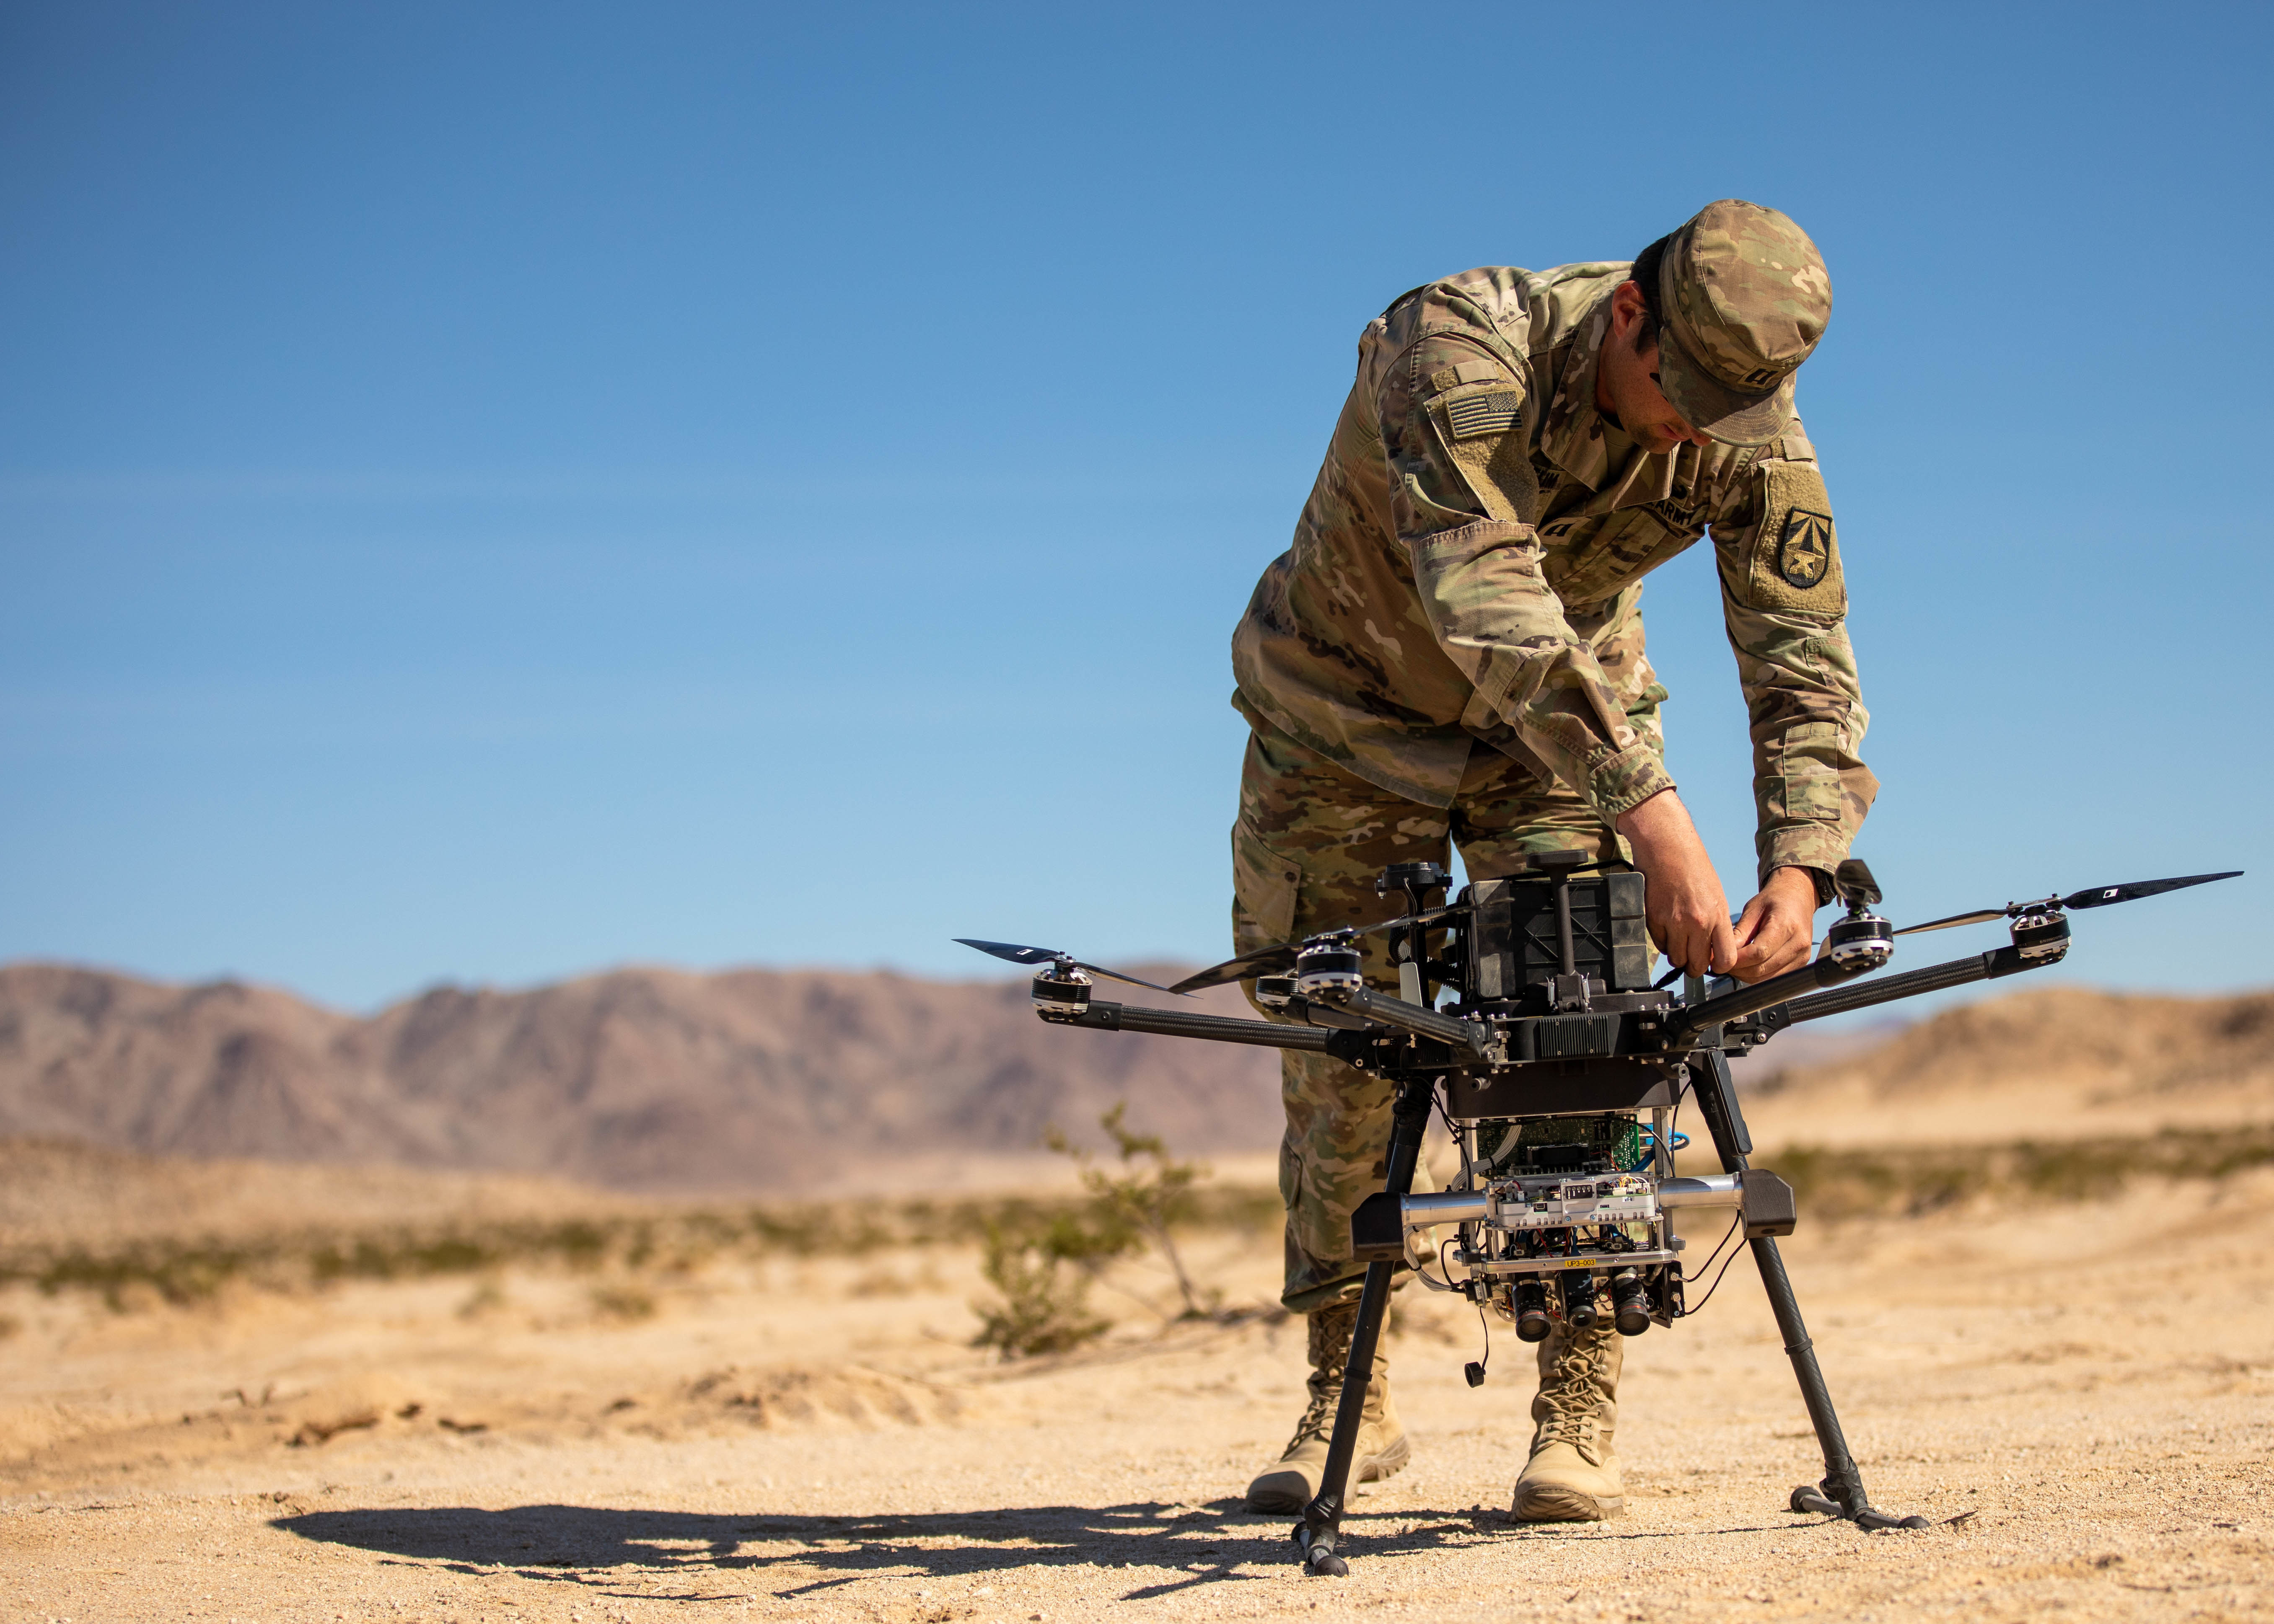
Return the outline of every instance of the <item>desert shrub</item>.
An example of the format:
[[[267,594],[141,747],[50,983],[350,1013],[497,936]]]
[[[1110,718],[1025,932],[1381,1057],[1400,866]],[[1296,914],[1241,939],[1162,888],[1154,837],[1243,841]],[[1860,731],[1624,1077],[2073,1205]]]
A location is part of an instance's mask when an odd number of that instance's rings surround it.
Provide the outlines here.
[[[627,1323],[633,1323],[652,1318],[658,1311],[658,1303],[651,1294],[636,1284],[624,1281],[594,1285],[588,1292],[588,1300],[595,1315],[601,1319]]]
[[[2061,1199],[2082,1199],[2120,1189],[2128,1177],[2136,1172],[2164,1172],[2151,1149],[2104,1142],[2047,1144],[2023,1142],[2015,1147],[2016,1172],[2022,1183],[2034,1194]]]
[[[1000,1300],[973,1304],[982,1321],[974,1346],[996,1350],[1006,1359],[1067,1351],[1105,1334],[1111,1322],[1090,1312],[1087,1302],[1093,1278],[1084,1265],[1096,1257],[1104,1239],[1085,1231],[1077,1221],[1064,1215],[1040,1228],[989,1222],[983,1244],[983,1272]]]
[[[975,1345],[998,1349],[1006,1358],[1066,1350],[1104,1334],[1111,1323],[1089,1310],[1088,1293],[1107,1264],[1150,1247],[1166,1261],[1177,1282],[1182,1310],[1173,1319],[1210,1319],[1220,1312],[1220,1297],[1196,1288],[1177,1247],[1174,1229],[1202,1216],[1250,1229],[1279,1211],[1271,1192],[1253,1192],[1203,1205],[1195,1189],[1207,1169],[1174,1156],[1159,1137],[1128,1129],[1126,1101],[1107,1110],[1098,1121],[1118,1154],[1118,1167],[1103,1166],[1054,1126],[1044,1135],[1047,1146],[1077,1162],[1086,1197],[1073,1207],[1019,1200],[968,1211],[982,1223],[983,1269],[1000,1300],[973,1304],[983,1326]]]
[[[1158,1135],[1135,1133],[1126,1126],[1126,1101],[1117,1103],[1099,1118],[1101,1126],[1116,1146],[1121,1164],[1118,1173],[1094,1165],[1088,1153],[1076,1147],[1055,1126],[1045,1136],[1050,1149],[1075,1160],[1091,1199],[1090,1224],[1101,1239],[1111,1237],[1114,1256],[1149,1243],[1170,1266],[1179,1289],[1183,1320],[1206,1319],[1221,1308],[1220,1294],[1211,1294],[1204,1304],[1177,1249],[1171,1226],[1189,1222],[1195,1213],[1193,1187],[1208,1172],[1202,1165],[1172,1157]]]
[[[1841,1149],[1792,1146],[1762,1160],[1795,1186],[1804,1216],[1829,1219],[1871,1214],[1918,1214],[1977,1199],[2029,1202],[2086,1200],[2115,1194],[2135,1178],[2218,1179],[2274,1162],[2274,1130],[2262,1125],[2220,1129],[2168,1129],[2150,1137],[1968,1146]]]
[[[110,1308],[119,1312],[160,1301],[178,1305],[209,1299],[223,1283],[260,1261],[243,1248],[197,1245],[177,1248],[143,1245],[104,1256],[73,1248],[53,1257],[34,1275],[41,1291],[50,1296],[70,1289],[98,1291]]]
[[[2216,1179],[2237,1172],[2248,1170],[2274,1162],[2274,1140],[2263,1136],[2255,1142],[2248,1139],[2219,1145],[2211,1154],[2207,1165],[2202,1170]]]

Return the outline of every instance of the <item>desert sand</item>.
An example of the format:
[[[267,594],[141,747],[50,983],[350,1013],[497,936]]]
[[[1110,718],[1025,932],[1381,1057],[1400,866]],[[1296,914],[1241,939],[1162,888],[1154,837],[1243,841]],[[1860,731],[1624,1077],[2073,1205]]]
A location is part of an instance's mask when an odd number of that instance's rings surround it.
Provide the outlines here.
[[[1236,1313],[1225,1323],[1171,1324],[1167,1275],[1142,1259],[1120,1266],[1094,1303],[1120,1323],[1081,1352],[1006,1365],[970,1347],[982,1286],[971,1247],[885,1248],[860,1256],[683,1255],[585,1270],[543,1260],[478,1273],[287,1289],[230,1282],[200,1302],[10,1286],[0,1300],[0,1619],[698,1620],[758,1617],[900,1621],[1380,1617],[1594,1620],[2261,1617],[2269,1613],[2274,1451],[2274,1169],[2055,1205],[2004,1202],[1801,1229],[1786,1253],[1875,1501],[1934,1520],[1929,1531],[1870,1534],[1784,1508],[1819,1462],[1750,1261],[1742,1256],[1701,1312],[1630,1344],[1618,1441],[1630,1487],[1626,1515],[1598,1525],[1519,1526],[1504,1512],[1527,1437],[1528,1350],[1498,1334],[1485,1387],[1468,1389],[1458,1368],[1481,1349],[1474,1312],[1414,1288],[1402,1293],[1391,1368],[1416,1449],[1412,1467],[1356,1500],[1346,1580],[1301,1577],[1284,1517],[1248,1515],[1239,1492],[1278,1449],[1299,1406],[1301,1326],[1276,1314],[1276,1236],[1231,1228],[1188,1237],[1188,1261]],[[569,1196],[528,1187],[487,1199],[514,1210]],[[468,1185],[402,1197],[471,1202]],[[115,1229],[142,1209],[120,1198],[105,1208]]]

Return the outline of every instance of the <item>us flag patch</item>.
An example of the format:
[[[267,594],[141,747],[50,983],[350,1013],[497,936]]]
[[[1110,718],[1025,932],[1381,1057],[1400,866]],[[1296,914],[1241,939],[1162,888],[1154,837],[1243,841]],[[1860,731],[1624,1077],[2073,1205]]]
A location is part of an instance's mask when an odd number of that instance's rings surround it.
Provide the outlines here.
[[[1483,435],[1504,432],[1512,428],[1518,419],[1522,400],[1521,394],[1511,393],[1471,395],[1446,402],[1447,424],[1453,438],[1465,440]]]

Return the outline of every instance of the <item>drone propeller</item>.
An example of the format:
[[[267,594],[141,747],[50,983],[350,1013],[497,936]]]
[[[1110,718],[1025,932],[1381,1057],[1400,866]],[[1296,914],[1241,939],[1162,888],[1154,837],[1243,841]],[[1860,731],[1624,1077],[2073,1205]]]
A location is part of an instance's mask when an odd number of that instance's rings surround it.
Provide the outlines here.
[[[2007,908],[1977,911],[1901,929],[1895,931],[1895,935],[1913,934],[1989,922],[2007,917]]]
[[[2061,906],[2072,910],[2104,906],[2144,898],[2201,883],[2241,876],[2242,871],[2227,871],[2220,873],[2150,881],[2074,892],[2061,898]]]
[[[1285,974],[1293,970],[1306,944],[1296,942],[1253,950],[1184,979],[1169,990],[1186,993],[1267,975]],[[1413,915],[1402,916],[1351,930],[1352,936],[1373,934],[1402,926],[1431,924],[1457,911],[1455,907],[1448,906]]]
[[[2244,871],[2227,871],[2222,873],[2167,878],[2081,891],[2061,897],[2038,901],[2008,904],[2003,908],[1979,910],[1898,929],[1896,935],[1920,933],[1987,922],[2050,906],[2073,910],[2099,906],[2145,898],[2195,885],[2239,876]]]
[[[1076,960],[1063,952],[1028,946],[968,938],[955,938],[956,942],[1003,959],[1023,965],[1036,965],[1047,962],[1061,963],[1117,981],[1157,991],[1171,992],[1178,989],[1166,988],[1096,965]]]

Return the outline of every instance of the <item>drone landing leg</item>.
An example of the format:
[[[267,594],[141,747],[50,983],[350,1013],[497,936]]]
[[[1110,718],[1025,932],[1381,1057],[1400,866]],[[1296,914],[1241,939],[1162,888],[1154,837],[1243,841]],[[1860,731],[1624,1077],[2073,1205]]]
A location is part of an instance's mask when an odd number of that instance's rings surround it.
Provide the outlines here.
[[[1927,1528],[1929,1520],[1922,1516],[1901,1516],[1871,1507],[1856,1461],[1850,1453],[1774,1238],[1764,1236],[1748,1240],[1824,1457],[1826,1474],[1818,1485],[1796,1487],[1788,1501],[1793,1511],[1847,1518],[1867,1530]],[[1693,1070],[1694,1088],[1726,1172],[1744,1170],[1752,1147],[1724,1056],[1720,1050],[1704,1050]]]
[[[1366,1272],[1335,1423],[1317,1495],[1308,1503],[1292,1533],[1308,1576],[1341,1576],[1348,1574],[1347,1561],[1336,1552],[1357,1436],[1362,1424],[1380,1335],[1388,1309],[1397,1264],[1374,1260]],[[1410,1079],[1401,1083],[1394,1109],[1386,1168],[1385,1190],[1397,1197],[1410,1193],[1434,1091],[1434,1081]]]

